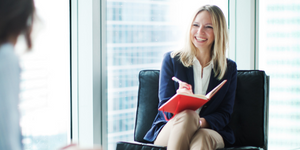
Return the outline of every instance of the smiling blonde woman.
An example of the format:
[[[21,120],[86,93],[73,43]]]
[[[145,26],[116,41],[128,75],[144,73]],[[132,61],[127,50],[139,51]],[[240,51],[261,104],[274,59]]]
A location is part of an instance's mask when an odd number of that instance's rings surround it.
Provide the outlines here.
[[[225,57],[228,40],[227,26],[224,15],[220,8],[214,5],[205,5],[197,10],[192,17],[185,39],[185,43],[182,49],[175,51],[166,53],[162,65],[160,72],[159,89],[159,107],[169,100],[175,93],[181,93],[200,94],[205,95],[221,82],[226,79],[227,82],[210,101],[196,111],[186,110],[179,113],[174,116],[170,113],[165,113],[169,121],[165,120],[163,112],[159,111],[153,123],[151,128],[147,133],[144,139],[150,142],[154,142],[155,145],[165,146],[169,149],[176,150],[208,150],[222,148],[234,143],[235,140],[233,132],[228,125],[233,108],[235,96],[237,77],[237,70],[236,63]],[[182,82],[179,84],[172,81],[173,76],[179,78]]]

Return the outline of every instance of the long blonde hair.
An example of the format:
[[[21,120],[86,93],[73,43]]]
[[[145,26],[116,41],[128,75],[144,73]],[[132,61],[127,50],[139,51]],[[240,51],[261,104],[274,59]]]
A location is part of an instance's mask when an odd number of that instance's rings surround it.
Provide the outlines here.
[[[220,80],[222,79],[226,71],[227,67],[226,55],[226,51],[228,44],[228,33],[226,21],[223,13],[219,7],[214,5],[206,5],[201,7],[194,12],[194,14],[190,21],[190,24],[186,33],[185,38],[184,45],[182,49],[175,51],[174,50],[171,54],[172,59],[173,58],[177,55],[179,55],[179,58],[182,63],[185,67],[191,67],[193,64],[193,60],[196,54],[197,50],[197,49],[192,42],[190,35],[192,24],[195,18],[199,13],[203,11],[207,11],[210,13],[211,17],[214,35],[215,39],[213,45],[211,49],[211,57],[213,61],[214,65],[213,72],[214,70],[215,76],[216,78]]]

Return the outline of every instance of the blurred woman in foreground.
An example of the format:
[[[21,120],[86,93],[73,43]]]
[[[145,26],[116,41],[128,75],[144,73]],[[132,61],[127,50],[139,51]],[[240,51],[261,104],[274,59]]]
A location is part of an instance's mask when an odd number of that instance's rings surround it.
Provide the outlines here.
[[[34,5],[33,0],[1,0],[0,3],[0,150],[19,150],[23,149],[21,131],[19,123],[20,116],[18,107],[19,101],[19,95],[20,73],[19,60],[14,51],[14,47],[20,34],[24,34],[27,44],[28,49],[32,48],[31,47],[31,40],[30,36],[32,27],[32,23],[34,11]]]

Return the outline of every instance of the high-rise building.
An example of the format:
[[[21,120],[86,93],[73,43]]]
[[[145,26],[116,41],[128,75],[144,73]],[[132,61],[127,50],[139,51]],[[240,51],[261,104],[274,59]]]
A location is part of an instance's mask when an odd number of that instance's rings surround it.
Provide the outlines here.
[[[285,1],[278,0],[274,1],[259,1],[259,65],[259,69],[265,70],[268,75],[270,75],[270,91],[269,114],[269,149],[275,150],[278,149],[294,149],[300,147],[300,100],[300,1],[285,0]]]
[[[70,134],[71,130],[70,123],[70,53],[70,37],[69,8],[70,4],[69,1],[51,0],[35,0],[35,10],[38,17],[33,19],[34,22],[32,34],[33,46],[30,52],[24,53],[26,49],[26,42],[24,37],[20,36],[16,45],[16,52],[20,53],[21,80],[20,87],[20,101],[19,105],[20,111],[20,124],[22,131],[24,150],[51,150],[58,149],[66,145],[70,142]],[[55,12],[52,10],[55,6]]]
[[[179,36],[178,26],[174,25],[170,22],[169,11],[169,6],[170,2],[166,1],[112,1],[108,0],[107,4],[107,75],[108,79],[107,83],[108,89],[107,97],[108,109],[108,149],[113,149],[116,142],[122,140],[129,141],[133,141],[133,132],[137,100],[138,82],[138,74],[141,69],[159,69],[163,56],[166,51],[175,50]]]

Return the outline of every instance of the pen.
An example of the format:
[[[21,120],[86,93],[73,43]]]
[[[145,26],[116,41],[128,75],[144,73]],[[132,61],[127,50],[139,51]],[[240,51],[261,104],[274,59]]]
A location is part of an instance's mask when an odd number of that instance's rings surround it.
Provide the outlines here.
[[[173,79],[172,80],[178,83],[179,83],[183,82],[177,78],[175,76],[171,78]],[[186,88],[188,90],[190,90],[190,86],[186,86],[188,87],[183,87]]]
[[[172,80],[179,83],[182,82],[182,81],[175,77],[175,76],[171,78],[173,79]]]

